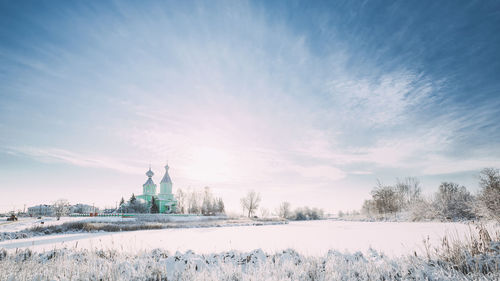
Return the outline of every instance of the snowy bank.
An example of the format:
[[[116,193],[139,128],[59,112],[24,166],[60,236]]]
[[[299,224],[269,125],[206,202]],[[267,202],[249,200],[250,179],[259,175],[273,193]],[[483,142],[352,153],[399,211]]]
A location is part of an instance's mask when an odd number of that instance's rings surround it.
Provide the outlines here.
[[[32,237],[59,234],[91,233],[100,232],[115,232],[145,230],[179,228],[198,228],[217,227],[240,226],[255,226],[285,224],[288,222],[284,220],[257,220],[242,218],[234,219],[230,219],[225,216],[214,216],[210,217],[198,216],[138,216],[134,218],[105,217],[99,218],[85,218],[58,224],[43,225],[37,224],[31,228],[13,232],[0,232],[0,241],[16,239],[24,239]]]
[[[231,251],[213,254],[200,255],[191,251],[171,253],[160,249],[139,253],[132,255],[113,250],[94,250],[61,249],[37,253],[27,250],[11,253],[0,250],[0,280],[167,280],[498,280],[500,276],[498,266],[499,253],[485,257],[481,265],[497,262],[496,267],[491,267],[486,272],[476,271],[465,273],[454,269],[454,265],[414,256],[390,258],[379,252],[372,250],[365,253],[343,253],[331,250],[326,255],[319,257],[304,256],[291,249],[269,254],[259,249],[248,252]]]

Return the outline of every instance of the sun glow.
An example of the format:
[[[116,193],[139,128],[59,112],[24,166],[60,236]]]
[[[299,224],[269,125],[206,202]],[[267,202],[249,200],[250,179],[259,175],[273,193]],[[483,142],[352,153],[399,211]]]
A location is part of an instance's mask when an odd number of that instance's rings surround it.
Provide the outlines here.
[[[231,177],[233,168],[231,154],[226,150],[213,147],[202,146],[193,148],[188,165],[190,173],[190,177],[195,180],[208,183],[213,182],[225,182]]]

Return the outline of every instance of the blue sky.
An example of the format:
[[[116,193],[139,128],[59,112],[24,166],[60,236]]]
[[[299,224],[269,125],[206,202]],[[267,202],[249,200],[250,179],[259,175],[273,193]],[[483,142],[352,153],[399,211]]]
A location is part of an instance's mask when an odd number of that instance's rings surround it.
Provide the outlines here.
[[[331,211],[359,208],[378,178],[389,185],[398,177],[417,176],[428,195],[443,181],[455,181],[477,191],[477,172],[484,167],[500,167],[500,3],[493,1],[263,1],[73,1],[0,1],[0,202],[0,209],[6,210],[65,197],[72,202],[94,203],[100,206],[113,206],[119,197],[141,192],[147,167],[151,163],[158,182],[168,159],[175,188],[198,188],[209,186],[226,200],[229,207],[238,211],[239,198],[250,188],[262,193],[264,207],[272,209],[285,199],[296,205],[319,206]]]

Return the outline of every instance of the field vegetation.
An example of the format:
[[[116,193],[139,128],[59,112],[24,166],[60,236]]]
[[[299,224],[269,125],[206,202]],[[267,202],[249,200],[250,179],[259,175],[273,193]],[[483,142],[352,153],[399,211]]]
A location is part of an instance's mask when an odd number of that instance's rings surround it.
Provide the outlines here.
[[[28,249],[14,252],[0,250],[0,280],[160,280],[382,280],[498,280],[500,276],[500,234],[489,233],[484,227],[477,226],[466,240],[458,240],[448,237],[443,237],[441,245],[434,247],[426,243],[427,251],[426,256],[411,255],[392,258],[374,250],[365,252],[343,253],[331,249],[325,256],[315,257],[302,255],[291,249],[268,254],[260,250],[245,252],[232,251],[201,255],[189,251],[172,253],[160,249],[131,253],[102,249],[86,250],[75,247],[37,253]]]

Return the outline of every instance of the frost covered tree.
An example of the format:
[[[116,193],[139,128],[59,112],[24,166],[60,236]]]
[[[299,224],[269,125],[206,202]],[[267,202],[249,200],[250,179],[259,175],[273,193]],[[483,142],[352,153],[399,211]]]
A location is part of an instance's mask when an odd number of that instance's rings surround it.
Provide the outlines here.
[[[187,190],[177,189],[175,196],[177,200],[177,213],[199,214],[208,215],[220,214],[224,214],[225,212],[224,204],[221,198],[215,197],[212,191],[209,187],[205,187],[202,192],[196,189],[187,188]]]
[[[402,179],[397,179],[395,186],[385,186],[379,181],[377,181],[377,186],[371,191],[372,199],[370,200],[365,200],[362,207],[361,212],[366,215],[371,216],[377,214],[395,213],[404,210],[410,210],[412,205],[418,202],[421,198],[421,189],[420,182],[417,178],[411,177],[407,177]]]
[[[178,213],[182,214],[186,213],[186,195],[184,191],[180,188],[176,191],[177,206],[177,209],[176,209]]]
[[[438,192],[436,193],[433,205],[439,217],[446,219],[450,219],[454,220],[459,219],[470,219],[475,217],[472,207],[474,202],[474,198],[465,187],[452,182],[443,182],[439,187]]]
[[[215,212],[215,213],[220,214],[224,214],[225,212],[225,206],[223,201],[222,198],[218,197],[220,198],[215,199],[213,206],[214,206]]]
[[[54,213],[57,218],[58,221],[62,215],[63,216],[64,216],[68,214],[69,210],[69,202],[65,199],[60,199],[53,203],[53,209]]]
[[[209,187],[208,186],[204,188],[203,203],[202,201],[201,211],[203,215],[210,215],[214,213],[213,206],[213,196],[211,191]]]
[[[397,192],[398,208],[401,209],[407,209],[421,198],[421,189],[420,182],[417,178],[411,177],[407,177],[403,179],[397,179],[397,182],[395,186],[395,191]]]
[[[377,210],[380,214],[393,213],[399,211],[399,203],[400,201],[397,193],[393,187],[389,186],[383,186],[381,182],[378,182],[377,186],[372,192],[372,197]]]
[[[244,212],[247,212],[248,217],[251,217],[255,212],[258,208],[261,200],[260,194],[252,190],[253,191],[248,192],[246,196],[240,199],[240,202]]]
[[[412,203],[409,208],[410,218],[413,221],[431,220],[436,218],[439,217],[438,212],[435,208],[435,206],[432,199],[424,198],[423,197],[418,200]]]
[[[263,218],[268,218],[270,214],[269,210],[265,208],[261,208],[260,211],[260,217]]]
[[[361,209],[361,213],[368,216],[372,216],[378,214],[377,207],[374,200],[371,200],[369,199],[364,201]]]
[[[281,218],[286,218],[284,219],[290,218],[292,214],[291,209],[291,204],[288,202],[286,201],[281,203],[278,209],[278,216]]]
[[[124,204],[120,207],[120,211],[126,213],[149,213],[150,211],[150,207],[147,203],[142,200],[138,200],[135,196],[135,194],[132,194],[128,202]]]
[[[295,209],[294,214],[292,218],[294,220],[317,220],[323,218],[324,214],[323,209],[313,208],[312,209],[306,206],[307,207],[299,208]]]
[[[481,189],[478,198],[479,203],[480,207],[482,213],[488,217],[500,220],[500,170],[493,168],[484,168],[480,173],[479,178],[479,182]]]
[[[201,211],[200,195],[198,194],[200,193],[195,190],[192,190],[192,192],[189,192],[188,205],[188,213],[193,214],[199,214]]]

